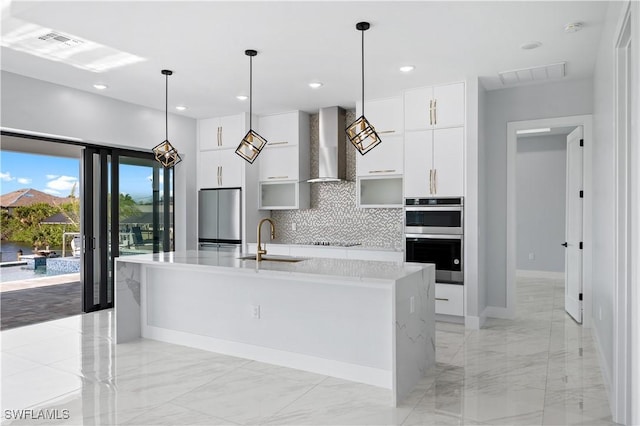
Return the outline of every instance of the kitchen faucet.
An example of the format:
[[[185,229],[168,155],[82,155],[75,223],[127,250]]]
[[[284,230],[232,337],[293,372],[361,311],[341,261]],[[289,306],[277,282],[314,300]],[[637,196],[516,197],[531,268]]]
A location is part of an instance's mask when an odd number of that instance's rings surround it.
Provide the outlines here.
[[[264,249],[262,249],[261,244],[261,230],[262,224],[266,221],[270,222],[271,234],[272,241],[275,237],[275,229],[274,222],[269,218],[263,218],[259,223],[257,229],[257,244],[256,261],[262,261],[262,256],[267,254],[266,245]]]

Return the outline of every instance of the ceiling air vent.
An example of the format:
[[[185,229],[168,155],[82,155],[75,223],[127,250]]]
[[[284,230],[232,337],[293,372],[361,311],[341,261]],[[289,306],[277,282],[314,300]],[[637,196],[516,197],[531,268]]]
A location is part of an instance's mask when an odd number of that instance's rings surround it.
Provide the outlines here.
[[[84,43],[82,40],[74,39],[63,34],[54,32],[49,32],[38,37],[39,40],[46,41],[50,43],[61,43],[65,45],[70,47],[74,47],[80,45]]]
[[[534,67],[500,72],[498,74],[501,82],[504,86],[508,86],[529,83],[551,80],[559,80],[566,76],[566,62],[559,63]]]

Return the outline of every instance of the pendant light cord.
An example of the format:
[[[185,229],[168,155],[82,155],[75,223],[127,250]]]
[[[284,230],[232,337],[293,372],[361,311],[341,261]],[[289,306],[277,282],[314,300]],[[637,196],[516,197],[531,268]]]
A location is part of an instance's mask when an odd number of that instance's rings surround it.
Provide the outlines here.
[[[249,56],[250,58],[250,94],[249,98],[250,102],[250,130],[252,130],[252,62],[253,56]]]
[[[168,140],[168,74],[165,74],[166,79],[165,92],[165,140]]]
[[[365,85],[364,80],[364,30],[361,30],[362,37],[361,46],[361,66],[362,86],[362,116],[364,116],[364,89]]]

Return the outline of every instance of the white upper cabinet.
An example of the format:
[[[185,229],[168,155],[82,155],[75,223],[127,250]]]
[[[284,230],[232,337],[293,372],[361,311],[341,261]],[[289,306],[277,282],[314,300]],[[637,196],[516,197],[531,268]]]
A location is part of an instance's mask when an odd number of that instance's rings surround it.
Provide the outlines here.
[[[405,136],[405,170],[404,189],[405,197],[425,197],[464,196],[464,127],[407,132]]]
[[[405,136],[405,170],[404,189],[405,197],[428,197],[433,196],[431,182],[433,163],[433,130],[426,130],[422,131],[417,131],[407,132]]]
[[[277,210],[309,208],[309,184],[305,182],[309,178],[310,166],[310,130],[309,115],[299,111],[291,112],[260,117],[258,133],[267,140],[267,144],[260,155],[259,162],[260,201],[259,205],[260,209],[271,210]]]
[[[270,182],[288,180],[299,180],[298,153],[298,146],[281,146],[283,147],[273,148],[268,150],[264,149],[260,155],[259,172],[259,180],[263,182]]]
[[[298,145],[300,136],[299,133],[300,120],[298,111],[286,113],[263,116],[259,118],[259,133],[267,142],[266,148],[291,145]]]
[[[207,150],[229,148],[236,148],[240,142],[244,135],[243,114],[237,115],[211,118],[198,120],[199,142],[199,150]]]
[[[386,136],[401,135],[404,129],[403,110],[403,102],[401,97],[396,97],[376,100],[365,101],[365,116],[369,122],[375,129],[383,141]],[[362,115],[361,102],[357,102],[356,107],[356,119]]]
[[[404,99],[404,121],[405,130],[420,130],[436,128],[442,128],[459,127],[464,126],[465,116],[465,88],[464,83],[455,83],[451,84],[409,90],[405,92]]]
[[[404,164],[403,136],[392,136],[392,133],[387,135],[380,135],[382,142],[364,155],[356,153],[356,172],[358,176],[392,175],[403,173]]]
[[[464,196],[464,128],[459,127],[455,128],[433,130],[433,164],[434,174],[433,178],[434,192],[438,197],[451,196]]]
[[[198,154],[198,189],[209,188],[217,188],[242,187],[243,181],[244,160],[243,160],[235,154],[235,150],[226,149],[202,151]]]

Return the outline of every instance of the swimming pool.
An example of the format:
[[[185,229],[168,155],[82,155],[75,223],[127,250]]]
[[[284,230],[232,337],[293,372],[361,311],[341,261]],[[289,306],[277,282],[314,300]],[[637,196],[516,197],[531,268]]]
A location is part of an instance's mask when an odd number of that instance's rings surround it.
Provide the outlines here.
[[[51,270],[47,270],[44,268],[39,268],[36,270],[26,268],[24,264],[19,266],[6,266],[0,268],[0,283],[22,280],[54,276],[59,275],[69,274],[69,272]]]

